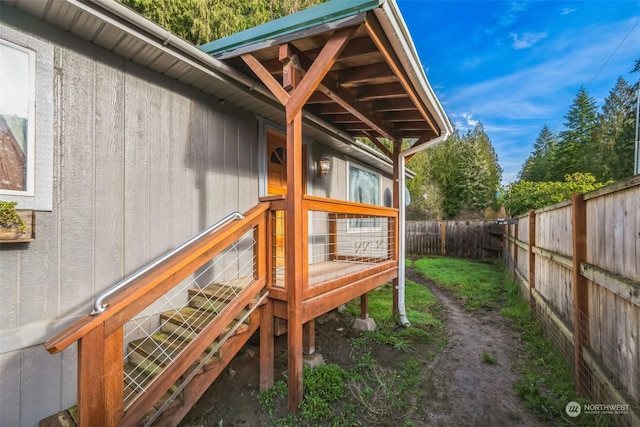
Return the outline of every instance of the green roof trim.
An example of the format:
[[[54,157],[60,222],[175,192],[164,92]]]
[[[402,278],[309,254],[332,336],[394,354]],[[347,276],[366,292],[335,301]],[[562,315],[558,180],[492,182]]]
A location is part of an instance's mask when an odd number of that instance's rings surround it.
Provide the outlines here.
[[[383,4],[385,0],[332,0],[313,7],[266,23],[205,44],[199,46],[199,48],[210,55],[215,56],[257,43],[264,42],[271,39],[349,17],[372,10]]]

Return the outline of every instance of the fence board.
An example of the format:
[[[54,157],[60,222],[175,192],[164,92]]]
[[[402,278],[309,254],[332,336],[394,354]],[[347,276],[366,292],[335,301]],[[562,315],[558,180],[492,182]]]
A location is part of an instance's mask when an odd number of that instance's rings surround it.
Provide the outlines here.
[[[406,222],[406,250],[408,254],[434,256],[443,254],[442,239],[444,229],[444,253],[448,256],[475,259],[498,258],[501,254],[503,248],[502,235],[505,231],[504,226],[496,224],[495,221],[477,221],[455,221],[433,222],[410,221]]]
[[[586,258],[580,266],[579,279],[588,278],[588,321],[573,327],[587,328],[588,342],[582,352],[588,355],[587,368],[603,374],[594,376],[587,396],[596,402],[618,401],[621,395],[636,413],[627,419],[620,418],[621,424],[631,425],[640,416],[637,412],[640,405],[640,308],[638,302],[640,286],[640,183],[636,178],[614,184],[610,190],[600,190],[586,197]],[[562,334],[560,322],[571,326],[573,317],[573,300],[572,205],[565,203],[536,212],[535,258],[537,303],[544,306],[537,310],[542,322],[561,347],[567,346],[566,340],[557,340]],[[505,260],[517,258],[515,274],[523,283],[528,277],[528,259],[526,249],[511,243],[505,245]],[[528,238],[528,217],[518,218],[518,239],[524,243]],[[574,369],[586,369],[578,366]]]

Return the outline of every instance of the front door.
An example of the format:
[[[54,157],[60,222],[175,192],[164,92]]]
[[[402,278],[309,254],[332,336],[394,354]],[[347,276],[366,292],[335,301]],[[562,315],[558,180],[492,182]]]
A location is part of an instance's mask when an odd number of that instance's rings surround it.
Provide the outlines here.
[[[286,139],[285,135],[269,130],[267,133],[267,156],[268,172],[267,187],[268,195],[286,195],[287,189],[287,181],[286,177],[287,173],[286,160]],[[275,211],[274,237],[275,241],[275,256],[274,263],[276,268],[284,266],[284,211]]]

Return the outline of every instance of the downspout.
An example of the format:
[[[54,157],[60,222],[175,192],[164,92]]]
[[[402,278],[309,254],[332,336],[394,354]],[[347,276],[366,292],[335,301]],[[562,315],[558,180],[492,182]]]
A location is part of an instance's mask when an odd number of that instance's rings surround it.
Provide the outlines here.
[[[400,153],[398,160],[400,164],[399,175],[399,202],[399,252],[398,257],[399,261],[398,272],[398,310],[401,324],[406,327],[410,325],[406,312],[405,299],[405,267],[406,245],[406,230],[405,221],[406,217],[405,194],[405,184],[406,178],[405,169],[405,160],[406,156],[417,153],[438,144],[447,139],[450,135],[450,131],[446,128],[444,133],[440,136],[433,139],[428,142],[409,149]]]

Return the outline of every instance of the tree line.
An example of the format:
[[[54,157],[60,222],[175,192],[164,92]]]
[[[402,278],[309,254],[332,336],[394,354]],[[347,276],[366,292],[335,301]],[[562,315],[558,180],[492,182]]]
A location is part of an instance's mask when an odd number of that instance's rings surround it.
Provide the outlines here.
[[[580,88],[565,116],[564,130],[556,133],[547,125],[543,126],[534,144],[534,149],[523,165],[516,182],[508,186],[505,190],[502,201],[510,215],[520,215],[531,209],[535,209],[552,204],[570,197],[574,193],[583,193],[600,187],[612,181],[623,179],[633,175],[635,147],[635,131],[637,92],[637,85],[632,86],[623,77],[618,77],[615,86],[611,89],[600,111],[596,101],[584,87]],[[635,63],[632,72],[640,72],[640,58]]]

